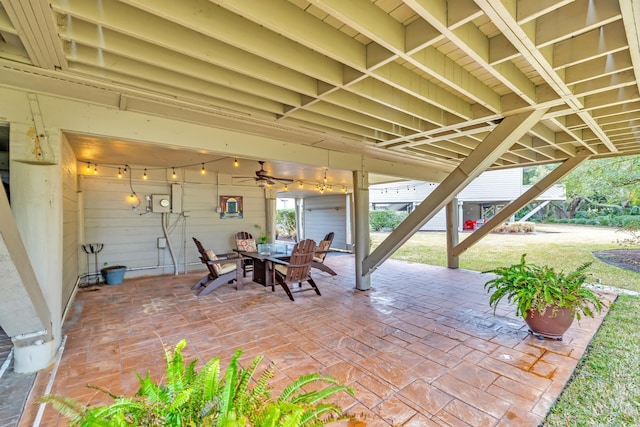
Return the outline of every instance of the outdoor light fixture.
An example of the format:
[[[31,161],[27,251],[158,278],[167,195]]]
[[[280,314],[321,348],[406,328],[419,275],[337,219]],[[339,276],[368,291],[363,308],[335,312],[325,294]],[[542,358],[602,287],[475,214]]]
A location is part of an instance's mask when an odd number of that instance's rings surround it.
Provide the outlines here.
[[[143,177],[144,180],[147,180],[148,176],[147,175],[147,170],[145,167]]]

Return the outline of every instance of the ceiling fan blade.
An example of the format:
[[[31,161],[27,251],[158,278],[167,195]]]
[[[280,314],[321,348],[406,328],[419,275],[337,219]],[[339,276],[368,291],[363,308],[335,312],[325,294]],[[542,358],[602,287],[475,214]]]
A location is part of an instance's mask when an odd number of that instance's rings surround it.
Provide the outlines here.
[[[280,182],[283,183],[289,183],[294,182],[294,180],[289,178],[274,177],[270,177],[270,178]]]

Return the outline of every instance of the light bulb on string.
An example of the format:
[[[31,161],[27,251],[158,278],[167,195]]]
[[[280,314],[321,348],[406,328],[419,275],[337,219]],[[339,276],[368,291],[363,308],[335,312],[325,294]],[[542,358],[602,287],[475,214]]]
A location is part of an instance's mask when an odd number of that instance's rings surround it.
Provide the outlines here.
[[[90,164],[91,163],[87,162],[86,171],[88,174],[90,171]]]
[[[118,169],[118,175],[117,175],[120,180],[122,177],[122,172],[120,166]]]
[[[175,179],[176,179],[177,176],[175,171],[175,167],[172,167],[172,178]]]
[[[94,169],[94,175],[97,175],[98,173],[97,168],[97,164],[95,164]]]
[[[285,192],[288,191],[288,185],[286,184],[284,184],[284,190]]]
[[[203,162],[202,164],[201,173],[203,176],[206,172],[205,167]]]
[[[238,167],[239,165],[238,159],[236,158],[234,158],[234,167]]]
[[[303,182],[301,181],[299,181],[299,188],[302,189],[303,187]]]
[[[148,176],[147,175],[147,170],[146,168],[144,169],[143,178],[145,180],[147,180]]]
[[[131,200],[129,201],[134,201],[135,199],[135,197],[133,193],[132,193],[129,198]]]

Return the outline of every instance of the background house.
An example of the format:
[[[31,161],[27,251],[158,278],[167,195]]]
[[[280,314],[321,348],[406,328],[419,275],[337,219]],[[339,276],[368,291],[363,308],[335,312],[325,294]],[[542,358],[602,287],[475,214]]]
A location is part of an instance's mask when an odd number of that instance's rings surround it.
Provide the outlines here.
[[[532,186],[523,184],[523,168],[515,168],[506,170],[488,171],[483,173],[475,179],[456,196],[459,208],[458,227],[461,231],[466,220],[488,220],[503,207],[519,197]],[[418,181],[410,181],[371,185],[369,198],[372,210],[391,210],[411,212],[435,189],[437,183]],[[565,187],[561,184],[555,184],[537,197],[532,203],[539,205],[555,200],[561,201],[566,199]],[[441,209],[438,213],[419,229],[424,231],[446,231],[446,219],[445,210]]]

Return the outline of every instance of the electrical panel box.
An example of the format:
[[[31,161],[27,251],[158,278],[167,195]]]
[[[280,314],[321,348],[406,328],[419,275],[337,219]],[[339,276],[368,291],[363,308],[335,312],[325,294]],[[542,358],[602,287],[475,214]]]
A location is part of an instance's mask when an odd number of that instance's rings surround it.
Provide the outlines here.
[[[172,203],[171,204],[171,212],[176,213],[182,213],[182,196],[183,188],[181,184],[172,184],[171,187],[172,196],[171,199]]]
[[[167,242],[166,238],[162,237],[159,237],[157,240],[157,248],[159,249],[163,249],[167,247]]]
[[[157,213],[167,213],[171,211],[171,197],[166,194],[153,194],[151,197],[151,202],[152,212]]]

